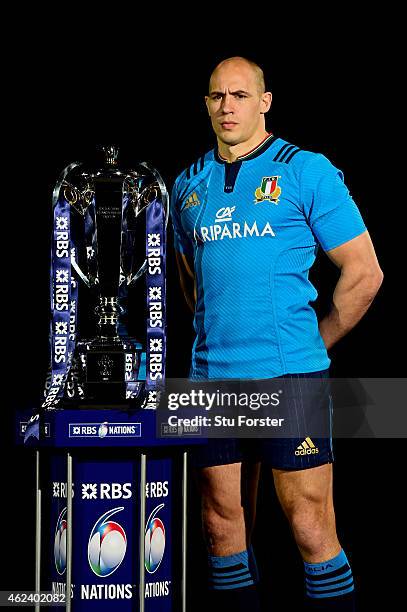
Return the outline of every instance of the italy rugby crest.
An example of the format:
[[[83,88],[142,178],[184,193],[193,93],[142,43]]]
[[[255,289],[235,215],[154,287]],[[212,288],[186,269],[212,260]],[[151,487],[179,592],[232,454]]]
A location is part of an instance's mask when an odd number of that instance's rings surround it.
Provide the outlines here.
[[[278,176],[270,176],[268,177],[263,177],[262,182],[260,187],[255,190],[255,203],[259,203],[265,200],[278,204],[281,191],[281,187],[278,186],[278,179],[282,177]]]

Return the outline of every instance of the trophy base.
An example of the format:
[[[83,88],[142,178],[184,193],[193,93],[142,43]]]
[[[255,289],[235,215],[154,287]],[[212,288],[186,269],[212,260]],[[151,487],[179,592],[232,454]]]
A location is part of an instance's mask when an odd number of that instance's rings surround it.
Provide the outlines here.
[[[83,394],[81,398],[81,404],[85,405],[86,403],[109,404],[109,408],[114,404],[126,403],[127,381],[137,381],[140,367],[142,347],[134,339],[126,338],[101,339],[97,338],[89,342],[83,342],[79,348],[79,356],[80,368],[79,381],[83,389]]]

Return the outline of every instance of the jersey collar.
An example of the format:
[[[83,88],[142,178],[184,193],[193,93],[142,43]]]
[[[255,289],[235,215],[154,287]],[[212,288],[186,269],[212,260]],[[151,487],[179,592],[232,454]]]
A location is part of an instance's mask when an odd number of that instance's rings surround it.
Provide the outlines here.
[[[223,164],[226,163],[234,163],[240,161],[245,161],[256,157],[262,154],[265,150],[269,148],[271,144],[275,141],[277,137],[270,132],[258,145],[245,154],[237,157],[237,159],[233,162],[229,162],[219,154],[218,148],[214,148],[214,156],[216,161]]]

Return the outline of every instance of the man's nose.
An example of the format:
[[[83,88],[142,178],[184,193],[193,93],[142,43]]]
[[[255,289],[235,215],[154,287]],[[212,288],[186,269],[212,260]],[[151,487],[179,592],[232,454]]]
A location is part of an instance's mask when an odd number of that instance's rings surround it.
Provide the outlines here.
[[[224,113],[228,113],[233,111],[233,98],[230,94],[225,94],[222,101],[221,109]]]

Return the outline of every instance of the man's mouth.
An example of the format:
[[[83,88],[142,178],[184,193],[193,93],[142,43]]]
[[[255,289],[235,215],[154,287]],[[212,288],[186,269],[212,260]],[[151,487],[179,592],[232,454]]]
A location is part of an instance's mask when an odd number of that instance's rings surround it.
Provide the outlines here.
[[[221,122],[222,127],[228,129],[226,128],[231,128],[238,124],[235,122],[230,122],[226,121],[228,122]]]

